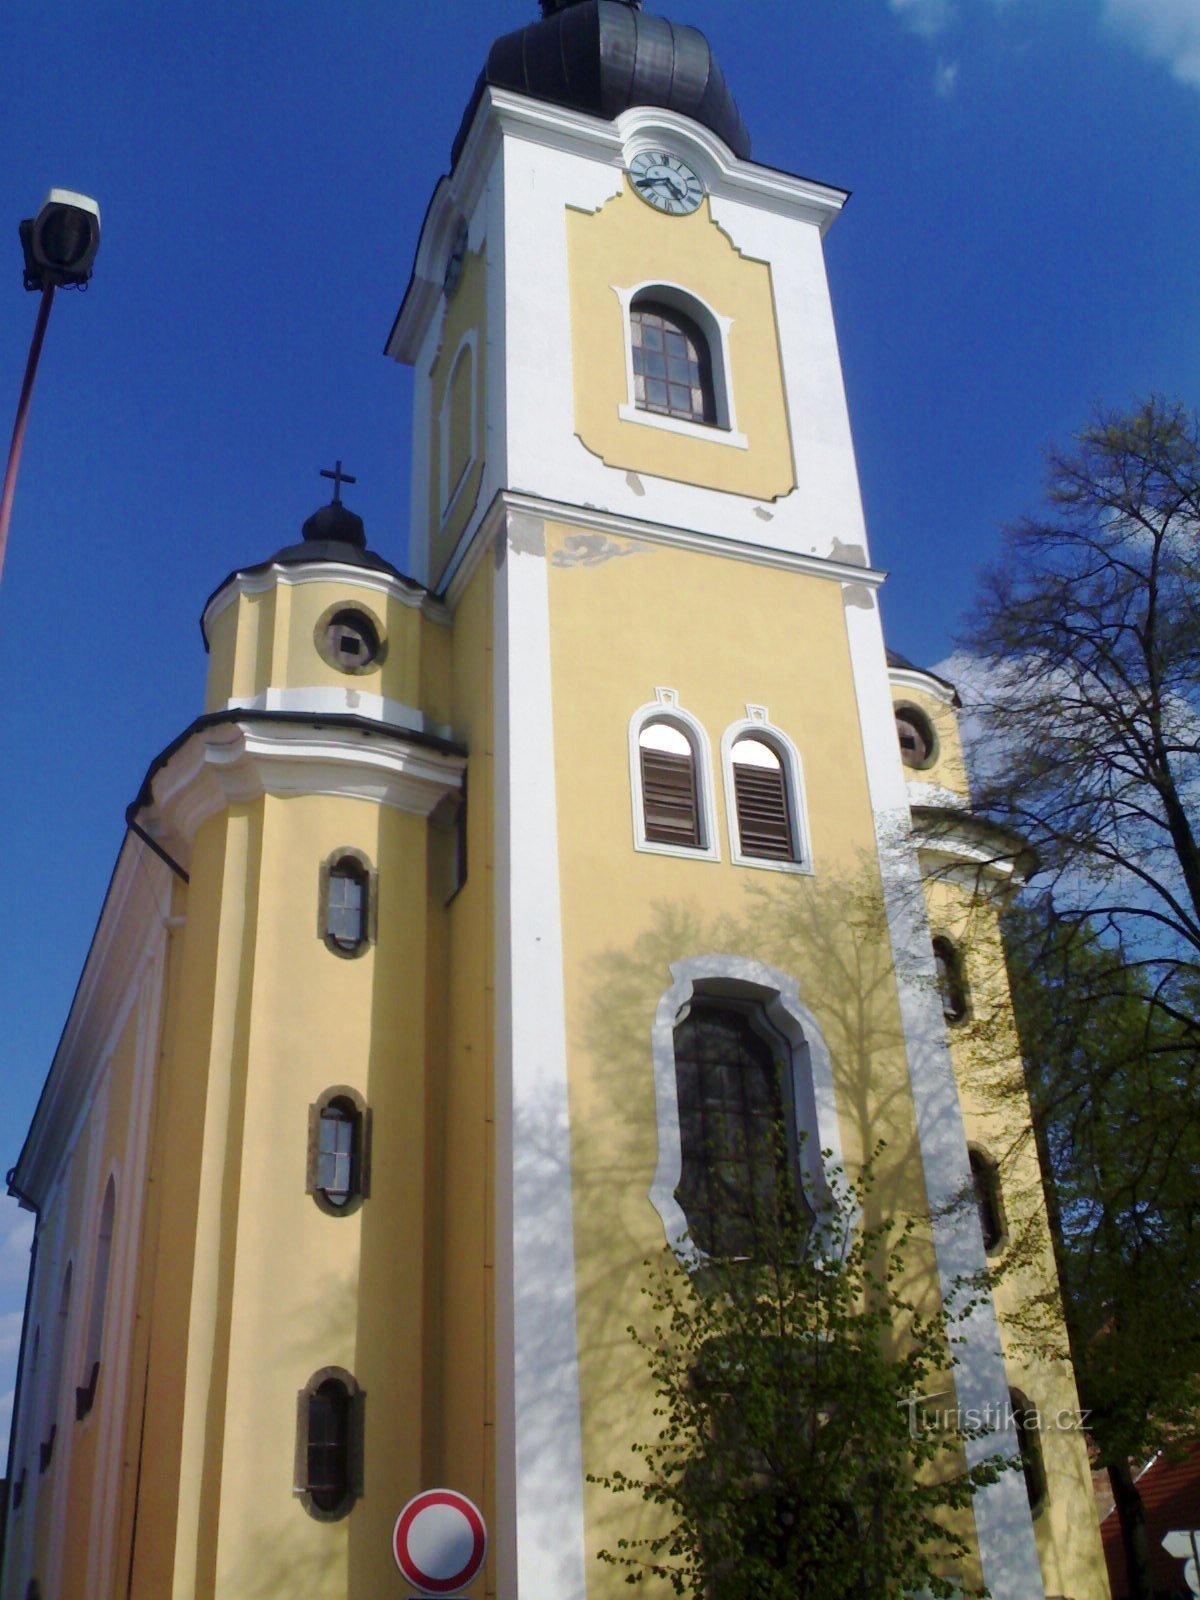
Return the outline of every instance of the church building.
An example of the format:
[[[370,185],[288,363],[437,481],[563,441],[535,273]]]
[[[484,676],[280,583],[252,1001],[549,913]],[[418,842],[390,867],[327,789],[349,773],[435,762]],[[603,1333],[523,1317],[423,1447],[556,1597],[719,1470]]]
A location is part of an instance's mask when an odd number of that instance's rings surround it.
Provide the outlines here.
[[[416,374],[408,575],[377,551],[402,544],[349,510],[339,462],[332,502],[221,581],[202,607],[208,675],[200,714],[148,763],[65,1028],[9,1188],[37,1220],[15,1416],[1,1600],[377,1600],[414,1594],[392,1554],[397,1515],[423,1490],[456,1490],[483,1513],[489,1542],[478,1576],[420,1588],[485,1600],[617,1600],[625,1575],[596,1557],[651,1511],[588,1480],[631,1464],[654,1404],[642,1357],[629,1341],[647,1257],[743,1249],[737,1188],[755,1189],[753,1118],[787,1127],[793,1169],[819,1195],[881,1145],[875,1200],[916,1221],[913,1273],[929,1304],[1002,1262],[1020,1212],[1043,1207],[996,929],[996,897],[1019,878],[1019,847],[971,815],[952,686],[885,651],[822,250],[845,192],[753,161],[748,130],[705,37],[625,0],[542,0],[541,14],[493,45],[429,206],[386,351]],[[999,1446],[1025,1460],[974,1499],[964,1583],[986,1582],[996,1600],[1105,1600],[1108,1590],[1082,1431],[1004,1425]],[[1012,1398],[1053,1419],[1078,1411],[1070,1363],[1025,1354],[1005,1312],[1055,1285],[1050,1246],[1006,1271],[970,1314],[955,1380],[959,1406],[1004,1415]],[[987,1068],[1018,1087],[999,1099],[979,1080],[979,1015],[1009,1016]],[[736,1130],[720,1162],[703,1130]]]

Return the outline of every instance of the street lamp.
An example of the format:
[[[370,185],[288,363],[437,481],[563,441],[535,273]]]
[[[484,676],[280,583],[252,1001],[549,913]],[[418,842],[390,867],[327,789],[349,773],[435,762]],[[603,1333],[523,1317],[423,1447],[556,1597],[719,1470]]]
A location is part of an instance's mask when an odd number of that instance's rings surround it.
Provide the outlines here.
[[[0,501],[0,571],[2,575],[10,519],[31,394],[55,289],[59,287],[84,287],[88,281],[100,241],[100,212],[96,200],[67,190],[51,189],[36,217],[20,222],[19,229],[24,256],[24,287],[42,293],[18,405]]]

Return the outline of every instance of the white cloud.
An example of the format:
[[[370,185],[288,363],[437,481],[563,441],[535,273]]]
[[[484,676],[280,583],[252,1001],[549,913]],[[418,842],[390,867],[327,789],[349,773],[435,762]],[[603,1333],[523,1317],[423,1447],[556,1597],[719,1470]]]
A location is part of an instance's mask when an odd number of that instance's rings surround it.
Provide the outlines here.
[[[934,85],[936,93],[942,97],[947,97],[953,93],[957,83],[960,65],[958,61],[949,61],[939,58],[935,72]]]
[[[911,30],[922,37],[931,38],[945,30],[954,18],[953,0],[889,0],[889,5]]]
[[[1121,33],[1152,59],[1166,63],[1174,76],[1185,83],[1200,89],[1200,3],[1196,0],[1104,0],[1104,18],[1107,23]]]

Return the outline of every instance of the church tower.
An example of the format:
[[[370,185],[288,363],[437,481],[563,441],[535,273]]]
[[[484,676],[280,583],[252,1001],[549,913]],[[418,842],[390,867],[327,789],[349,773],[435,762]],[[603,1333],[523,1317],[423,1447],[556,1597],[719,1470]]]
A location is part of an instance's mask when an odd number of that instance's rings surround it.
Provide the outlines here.
[[[149,766],[71,1013],[11,1187],[39,1216],[15,1430],[2,1600],[229,1600],[302,1594],[329,1600],[409,1594],[392,1563],[392,1523],[417,1492],[444,1486],[471,1497],[489,1524],[487,1566],[461,1591],[479,1600],[615,1600],[622,1574],[596,1560],[629,1511],[586,1480],[626,1462],[654,1402],[624,1326],[636,1315],[643,1260],[664,1248],[738,1251],[753,1170],[704,1171],[702,1064],[728,1050],[726,1121],[765,1096],[817,1194],[884,1142],[876,1196],[919,1222],[914,1267],[932,1301],[1004,1249],[993,1110],[971,1090],[961,1026],[997,971],[971,971],[962,929],[981,915],[969,883],[1013,875],[1014,848],[971,818],[950,685],[885,653],[822,252],[845,193],[753,162],[748,133],[706,39],[622,0],[543,0],[542,17],[494,44],[431,202],[387,353],[416,373],[409,578],[376,553],[336,487],[297,542],[225,579],[202,613],[209,664],[205,712]],[[1107,1594],[1082,1434],[1046,1434],[1033,1474],[1008,1473],[974,1501],[972,1544],[995,1600]],[[1004,1329],[1004,1298],[1054,1283],[1048,1254],[976,1306],[955,1383],[960,1406],[999,1413],[1015,1389],[1046,1414],[1078,1405],[1068,1364],[1027,1362]]]

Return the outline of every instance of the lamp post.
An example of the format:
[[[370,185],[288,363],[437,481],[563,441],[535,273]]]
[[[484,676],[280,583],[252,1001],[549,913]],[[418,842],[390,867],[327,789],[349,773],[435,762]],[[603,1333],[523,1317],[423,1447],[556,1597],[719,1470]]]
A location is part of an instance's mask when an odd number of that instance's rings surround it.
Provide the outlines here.
[[[28,415],[30,400],[55,289],[61,286],[84,286],[89,279],[100,239],[100,216],[98,204],[91,198],[67,190],[51,189],[36,217],[21,222],[19,230],[24,254],[24,287],[42,293],[23,380],[0,499],[0,570],[2,574],[16,481]]]

